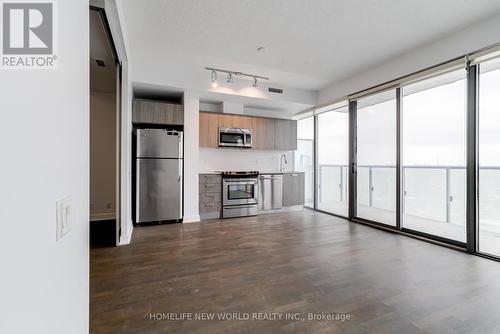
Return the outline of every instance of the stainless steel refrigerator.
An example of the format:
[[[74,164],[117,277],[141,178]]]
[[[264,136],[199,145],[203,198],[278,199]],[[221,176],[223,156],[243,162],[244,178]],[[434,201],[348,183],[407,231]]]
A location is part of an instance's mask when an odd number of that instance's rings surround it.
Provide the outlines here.
[[[183,193],[182,189],[183,179],[183,131],[156,129],[137,129],[136,139],[136,223],[157,222],[182,219],[182,203]]]

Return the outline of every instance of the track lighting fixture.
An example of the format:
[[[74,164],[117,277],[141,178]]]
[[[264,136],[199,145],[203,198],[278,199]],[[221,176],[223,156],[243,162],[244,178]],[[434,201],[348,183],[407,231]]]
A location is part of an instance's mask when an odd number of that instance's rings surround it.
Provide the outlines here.
[[[227,83],[232,84],[234,80],[234,76],[251,78],[252,82],[252,86],[254,87],[258,87],[258,80],[270,80],[268,79],[270,78],[257,75],[234,71],[227,70],[208,67],[205,67],[205,69],[211,72],[211,86],[214,88],[218,86],[217,77],[218,73],[226,73],[227,75]]]
[[[217,77],[217,72],[213,70],[212,69],[211,76],[211,86],[214,88],[218,86]]]

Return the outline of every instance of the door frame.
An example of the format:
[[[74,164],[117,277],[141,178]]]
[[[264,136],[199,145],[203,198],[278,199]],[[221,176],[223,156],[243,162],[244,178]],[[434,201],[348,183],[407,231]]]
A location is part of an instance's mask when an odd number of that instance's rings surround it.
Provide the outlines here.
[[[105,9],[97,6],[89,5],[89,11],[96,11],[100,16],[114,60],[116,76],[115,103],[116,120],[115,124],[116,132],[115,142],[116,140],[115,159],[115,176],[115,192],[115,245],[119,246],[122,235],[122,230],[121,226],[122,220],[121,214],[122,204],[122,198],[121,193],[122,189],[121,182],[122,175],[121,171],[122,149],[121,141],[122,135],[122,101],[123,93],[122,89],[123,85],[123,67],[118,55]]]

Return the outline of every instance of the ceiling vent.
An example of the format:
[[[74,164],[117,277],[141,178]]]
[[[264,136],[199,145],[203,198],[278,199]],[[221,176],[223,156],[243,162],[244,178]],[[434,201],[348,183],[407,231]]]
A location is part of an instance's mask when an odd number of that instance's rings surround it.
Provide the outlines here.
[[[279,94],[283,94],[283,89],[278,88],[274,88],[270,87],[268,89],[269,92]]]
[[[96,59],[94,59],[97,65],[97,66],[102,67],[106,67],[106,65],[104,61],[100,59],[94,58]]]

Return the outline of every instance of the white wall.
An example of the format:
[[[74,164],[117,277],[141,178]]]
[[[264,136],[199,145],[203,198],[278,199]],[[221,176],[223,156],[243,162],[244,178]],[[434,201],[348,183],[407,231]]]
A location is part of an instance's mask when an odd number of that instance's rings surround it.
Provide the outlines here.
[[[223,113],[234,114],[243,114],[244,112],[244,107],[243,103],[232,102],[224,101],[222,104],[222,109]]]
[[[19,70],[0,71],[0,112],[2,120],[0,135],[0,220],[2,228],[0,235],[1,272],[0,277],[0,333],[45,333],[49,334],[88,333],[89,309],[89,250],[88,246],[89,190],[89,3],[85,0],[57,1],[59,25],[58,33],[59,49],[59,68],[54,70]],[[67,196],[71,196],[72,231],[56,243],[56,201]]]
[[[319,92],[318,103],[323,104],[327,103],[336,99],[395,79],[438,64],[463,55],[500,42],[500,15],[499,15],[459,31],[454,34],[429,44],[421,46],[407,53],[394,58],[378,66],[354,76],[333,83],[328,87]]]
[[[294,151],[252,150],[239,149],[199,148],[199,170],[202,174],[203,172],[224,171],[244,171],[255,170],[261,172],[275,172],[279,171],[280,165],[280,160],[282,153],[286,154],[288,163],[285,170],[290,171],[294,171]]]
[[[90,95],[90,199],[90,210],[91,220],[95,220],[116,219],[116,169],[117,165],[116,156],[116,94],[92,92]],[[107,208],[107,202],[111,202],[111,206]]]
[[[121,196],[120,201],[120,218],[121,228],[120,245],[124,245],[129,244],[132,236],[133,227],[132,216],[132,164],[130,163],[132,160],[132,97],[133,99],[132,82],[130,77],[131,65],[127,60],[122,60],[122,97],[121,101],[122,105],[121,122],[121,149],[120,192]]]
[[[197,95],[191,92],[185,92],[184,95],[184,197],[184,217],[183,221],[186,223],[199,221],[199,185],[198,176],[199,154],[199,99]]]
[[[277,116],[276,111],[272,110],[261,109],[257,108],[253,108],[245,107],[244,110],[244,114],[247,115],[261,117],[279,118],[284,119],[292,119],[294,112],[289,110],[280,110],[279,112],[279,116]]]
[[[243,110],[233,111],[232,112],[224,108],[224,102],[216,103],[200,102],[200,111],[207,112],[212,112],[223,113],[221,112],[229,113],[242,114],[251,116],[268,117],[273,118],[292,119],[294,114],[293,110],[278,110],[266,109],[251,107],[245,107],[243,104]],[[276,115],[278,111],[279,115]]]

